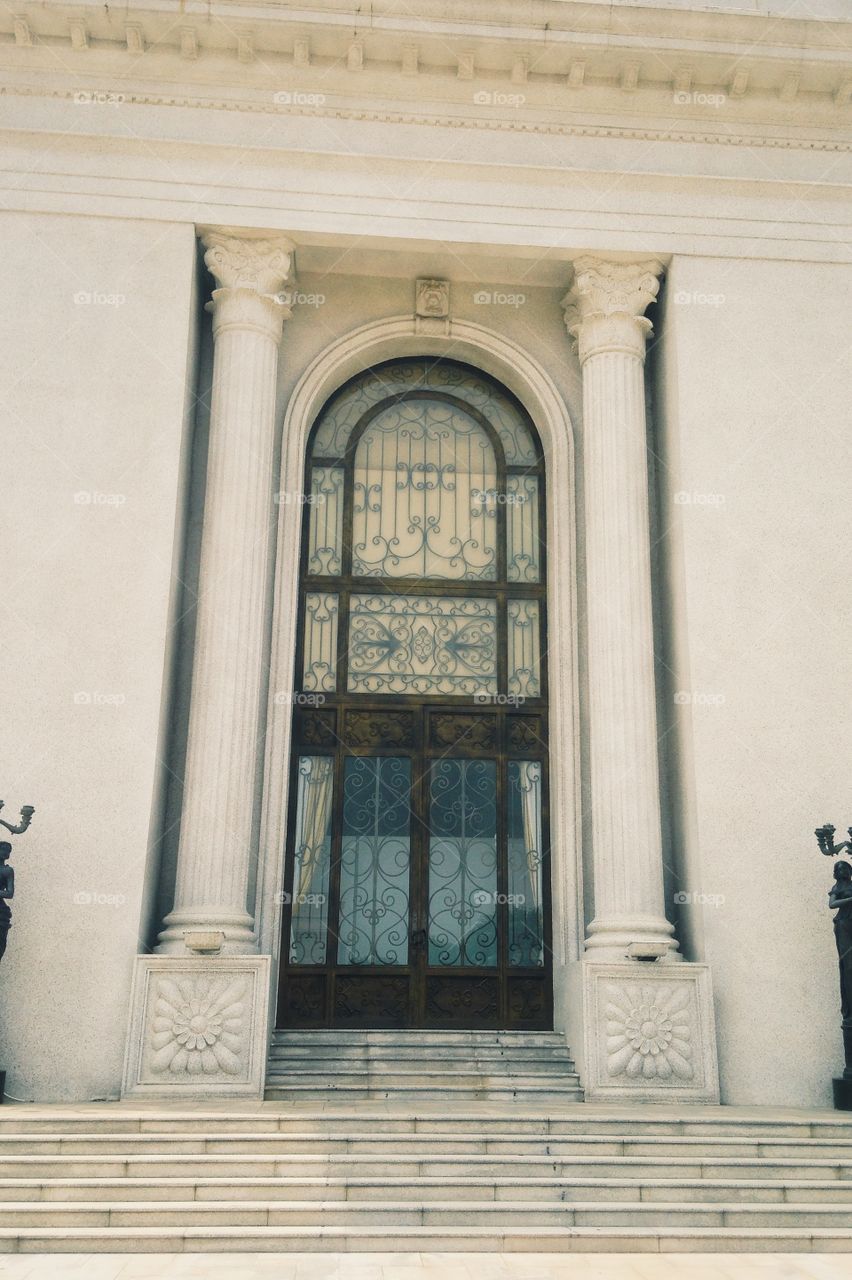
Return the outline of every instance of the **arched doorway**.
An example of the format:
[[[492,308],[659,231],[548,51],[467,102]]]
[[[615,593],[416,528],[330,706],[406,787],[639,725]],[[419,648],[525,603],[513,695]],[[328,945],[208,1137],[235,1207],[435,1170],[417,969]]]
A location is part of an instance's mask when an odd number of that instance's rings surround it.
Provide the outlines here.
[[[552,1017],[547,788],[546,633],[543,460],[533,425],[515,398],[490,378],[466,365],[431,357],[388,361],[349,381],[322,409],[311,435],[301,556],[292,758],[278,1026],[425,1027],[549,1027]]]

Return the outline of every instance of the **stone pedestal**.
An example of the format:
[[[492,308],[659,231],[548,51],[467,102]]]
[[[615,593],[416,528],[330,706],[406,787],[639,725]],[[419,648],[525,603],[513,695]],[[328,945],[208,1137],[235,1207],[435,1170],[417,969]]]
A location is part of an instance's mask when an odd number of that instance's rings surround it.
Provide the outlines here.
[[[569,1038],[580,1075],[586,1101],[719,1103],[719,1088],[710,971],[707,965],[690,963],[670,964],[636,961],[618,964],[585,961],[572,964],[569,979]]]
[[[166,1098],[241,1097],[262,1098],[268,1043],[268,996],[270,964],[269,956],[178,957],[166,956],[139,956],[136,963],[131,1001],[131,1019],[122,1096]]]

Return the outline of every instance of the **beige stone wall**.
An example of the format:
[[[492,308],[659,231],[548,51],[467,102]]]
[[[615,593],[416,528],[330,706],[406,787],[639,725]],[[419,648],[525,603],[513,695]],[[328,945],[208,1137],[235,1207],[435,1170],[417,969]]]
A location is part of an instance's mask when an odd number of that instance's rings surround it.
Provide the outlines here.
[[[679,875],[674,888],[684,894],[705,896],[679,906],[683,934],[712,969],[716,998],[723,1099],[734,1104],[830,1105],[830,1076],[842,1068],[835,952],[826,894],[831,882],[831,863],[817,854],[812,829],[825,820],[844,830],[852,818],[850,786],[852,670],[847,619],[852,553],[844,496],[852,458],[848,424],[850,381],[848,310],[852,273],[848,266],[677,257],[668,271],[656,387],[660,436],[669,649],[668,713],[679,743],[681,798],[673,797]]]
[[[4,754],[0,794],[11,810],[28,801],[37,807],[33,827],[17,844],[14,923],[0,978],[0,1063],[9,1070],[8,1093],[28,1099],[83,1099],[115,1095],[120,1084],[132,966],[144,910],[149,834],[162,791],[160,753],[171,635],[189,394],[193,374],[195,239],[192,227],[97,218],[4,214],[0,220],[5,266],[0,302],[0,379],[4,480],[4,660],[1,668]]]

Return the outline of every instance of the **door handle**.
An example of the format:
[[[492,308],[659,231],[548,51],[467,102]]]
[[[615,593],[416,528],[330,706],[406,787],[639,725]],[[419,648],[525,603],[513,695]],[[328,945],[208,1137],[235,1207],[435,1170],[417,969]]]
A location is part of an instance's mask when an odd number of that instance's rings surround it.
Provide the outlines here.
[[[410,940],[412,951],[417,952],[426,948],[426,929],[419,929],[411,933]]]

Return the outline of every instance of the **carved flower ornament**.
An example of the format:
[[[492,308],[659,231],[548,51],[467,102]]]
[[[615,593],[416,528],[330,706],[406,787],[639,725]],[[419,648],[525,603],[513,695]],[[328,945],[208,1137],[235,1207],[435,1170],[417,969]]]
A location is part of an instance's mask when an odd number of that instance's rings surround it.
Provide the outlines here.
[[[193,1075],[224,1073],[230,1075],[239,1074],[243,1065],[238,1054],[243,1047],[244,1003],[246,983],[243,977],[212,979],[202,977],[182,979],[161,978],[158,984],[151,1043],[153,1051],[151,1065],[154,1071]]]
[[[666,986],[629,986],[622,989],[608,984],[606,991],[607,1064],[609,1075],[660,1081],[687,1081],[693,1078],[691,1031],[688,1010],[691,994],[687,983],[679,983]]]

